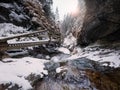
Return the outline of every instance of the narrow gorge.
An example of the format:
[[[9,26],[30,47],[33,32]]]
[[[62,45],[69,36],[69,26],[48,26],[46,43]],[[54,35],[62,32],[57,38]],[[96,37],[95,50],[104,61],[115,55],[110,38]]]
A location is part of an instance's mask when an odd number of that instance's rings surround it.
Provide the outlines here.
[[[71,14],[66,15],[63,20],[58,21],[59,13],[59,9],[55,14],[52,9],[53,9],[54,0],[1,0],[0,2],[0,64],[0,90],[120,90],[120,29],[120,0],[78,0],[78,6],[77,13]],[[6,46],[10,44],[15,44],[11,50]],[[45,41],[45,43],[40,44],[40,41]],[[1,49],[4,46],[6,48],[5,50]],[[43,29],[45,32],[40,33]],[[23,46],[17,47],[20,44]],[[26,44],[28,46],[25,46],[22,44]],[[72,8],[75,5],[71,5]],[[69,3],[65,1],[64,3]],[[10,40],[6,39],[10,38]]]

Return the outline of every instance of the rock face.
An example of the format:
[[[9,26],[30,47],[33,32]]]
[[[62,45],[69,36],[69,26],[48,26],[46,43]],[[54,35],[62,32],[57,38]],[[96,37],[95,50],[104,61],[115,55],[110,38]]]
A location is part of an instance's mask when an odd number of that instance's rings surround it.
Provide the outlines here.
[[[30,17],[28,16],[26,11],[24,11],[26,10],[22,8],[24,8],[22,0],[16,0],[18,1],[14,0],[1,0],[0,3],[0,23],[6,23],[4,22],[10,23],[14,23],[16,25],[22,26],[20,25],[25,26],[27,25],[27,22],[29,26],[30,22]],[[24,25],[21,24],[25,23],[24,24]]]
[[[84,46],[94,42],[100,39],[106,39],[108,41],[116,41],[120,40],[120,4],[119,6],[120,2],[119,0],[91,0],[93,1],[88,0],[84,0],[86,4],[86,11],[85,15],[82,29],[79,33],[78,37],[78,41],[77,39],[79,45],[83,45]]]
[[[45,64],[49,74],[44,78],[41,80],[39,80],[35,83],[34,88],[36,90],[118,90],[120,89],[119,84],[120,86],[120,82],[118,78],[119,76],[120,78],[120,74],[119,69],[116,69],[108,67],[102,66],[97,62],[92,61],[86,58],[81,58],[70,61],[66,61],[57,63],[51,62]],[[117,79],[116,77],[117,75]]]
[[[18,26],[26,27],[30,27],[34,28],[34,27],[39,24],[37,24],[31,20],[33,20],[33,17],[34,19],[36,14],[36,16],[41,12],[45,12],[45,13],[48,17],[50,14],[50,5],[52,2],[51,0],[47,1],[47,0],[42,1],[44,0],[32,0],[34,1],[30,0],[1,0],[0,3],[0,23],[12,23]],[[34,6],[34,10],[32,10],[33,8]],[[36,11],[40,10],[39,11],[39,12]],[[41,11],[40,9],[41,7]]]

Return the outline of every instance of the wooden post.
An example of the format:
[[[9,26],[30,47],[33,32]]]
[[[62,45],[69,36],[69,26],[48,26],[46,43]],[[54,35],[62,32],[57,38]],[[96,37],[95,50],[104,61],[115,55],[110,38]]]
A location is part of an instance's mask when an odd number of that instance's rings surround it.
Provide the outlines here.
[[[1,50],[0,53],[0,61],[1,61],[4,54]]]

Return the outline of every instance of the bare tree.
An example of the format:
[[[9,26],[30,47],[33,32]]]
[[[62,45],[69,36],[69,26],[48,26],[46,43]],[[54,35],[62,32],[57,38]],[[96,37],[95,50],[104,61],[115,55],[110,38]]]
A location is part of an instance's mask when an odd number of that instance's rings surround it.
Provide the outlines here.
[[[64,36],[68,35],[71,31],[74,25],[74,21],[75,21],[73,16],[72,18],[72,16],[68,14],[69,15],[66,15],[62,23],[61,24],[61,29]]]
[[[86,12],[84,0],[78,0],[79,4],[78,2],[78,7],[79,11],[78,9],[78,15],[77,16],[73,16],[69,14],[65,16],[65,17],[62,23],[61,24],[61,30],[64,36],[66,36],[70,34],[70,33],[74,34],[72,35],[76,37],[78,36],[78,33],[81,29],[83,23],[85,12]]]

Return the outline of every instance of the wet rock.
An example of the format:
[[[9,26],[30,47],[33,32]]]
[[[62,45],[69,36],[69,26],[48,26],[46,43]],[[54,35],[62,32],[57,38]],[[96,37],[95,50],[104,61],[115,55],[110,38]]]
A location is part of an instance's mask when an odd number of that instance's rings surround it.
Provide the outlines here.
[[[120,39],[119,32],[120,34],[120,12],[119,14],[120,10],[120,1],[118,0],[95,0],[89,1],[91,0],[85,0],[86,7],[86,11],[83,23],[82,29],[79,33],[77,42],[78,42],[79,45],[85,46],[96,41],[100,39],[109,41],[111,42],[115,41],[119,41]]]
[[[58,63],[50,62],[45,64],[46,68],[47,69],[49,74],[41,80],[40,80],[34,85],[34,89],[37,90],[119,90],[120,88],[120,84],[119,80],[120,74],[119,68],[116,69],[114,68],[102,66],[100,63],[90,60],[86,58],[80,58],[78,59],[73,60],[69,61],[59,62]]]
[[[21,88],[17,85],[15,85],[11,87],[8,87],[12,85],[8,83],[9,84],[3,85],[4,84],[0,85],[0,90],[6,90],[4,89],[11,90],[17,90]]]
[[[47,55],[51,56],[51,57],[56,55],[60,53],[58,50],[56,50],[54,46],[52,47],[53,46],[49,47],[51,46],[47,47],[44,45],[42,45],[38,47],[34,47],[33,50],[31,49],[28,50],[29,54],[33,56],[37,56],[41,54],[41,55],[46,56]]]
[[[8,50],[7,53],[11,58],[19,58],[27,56],[29,56],[29,53],[27,51],[20,49],[16,49],[12,50]]]

